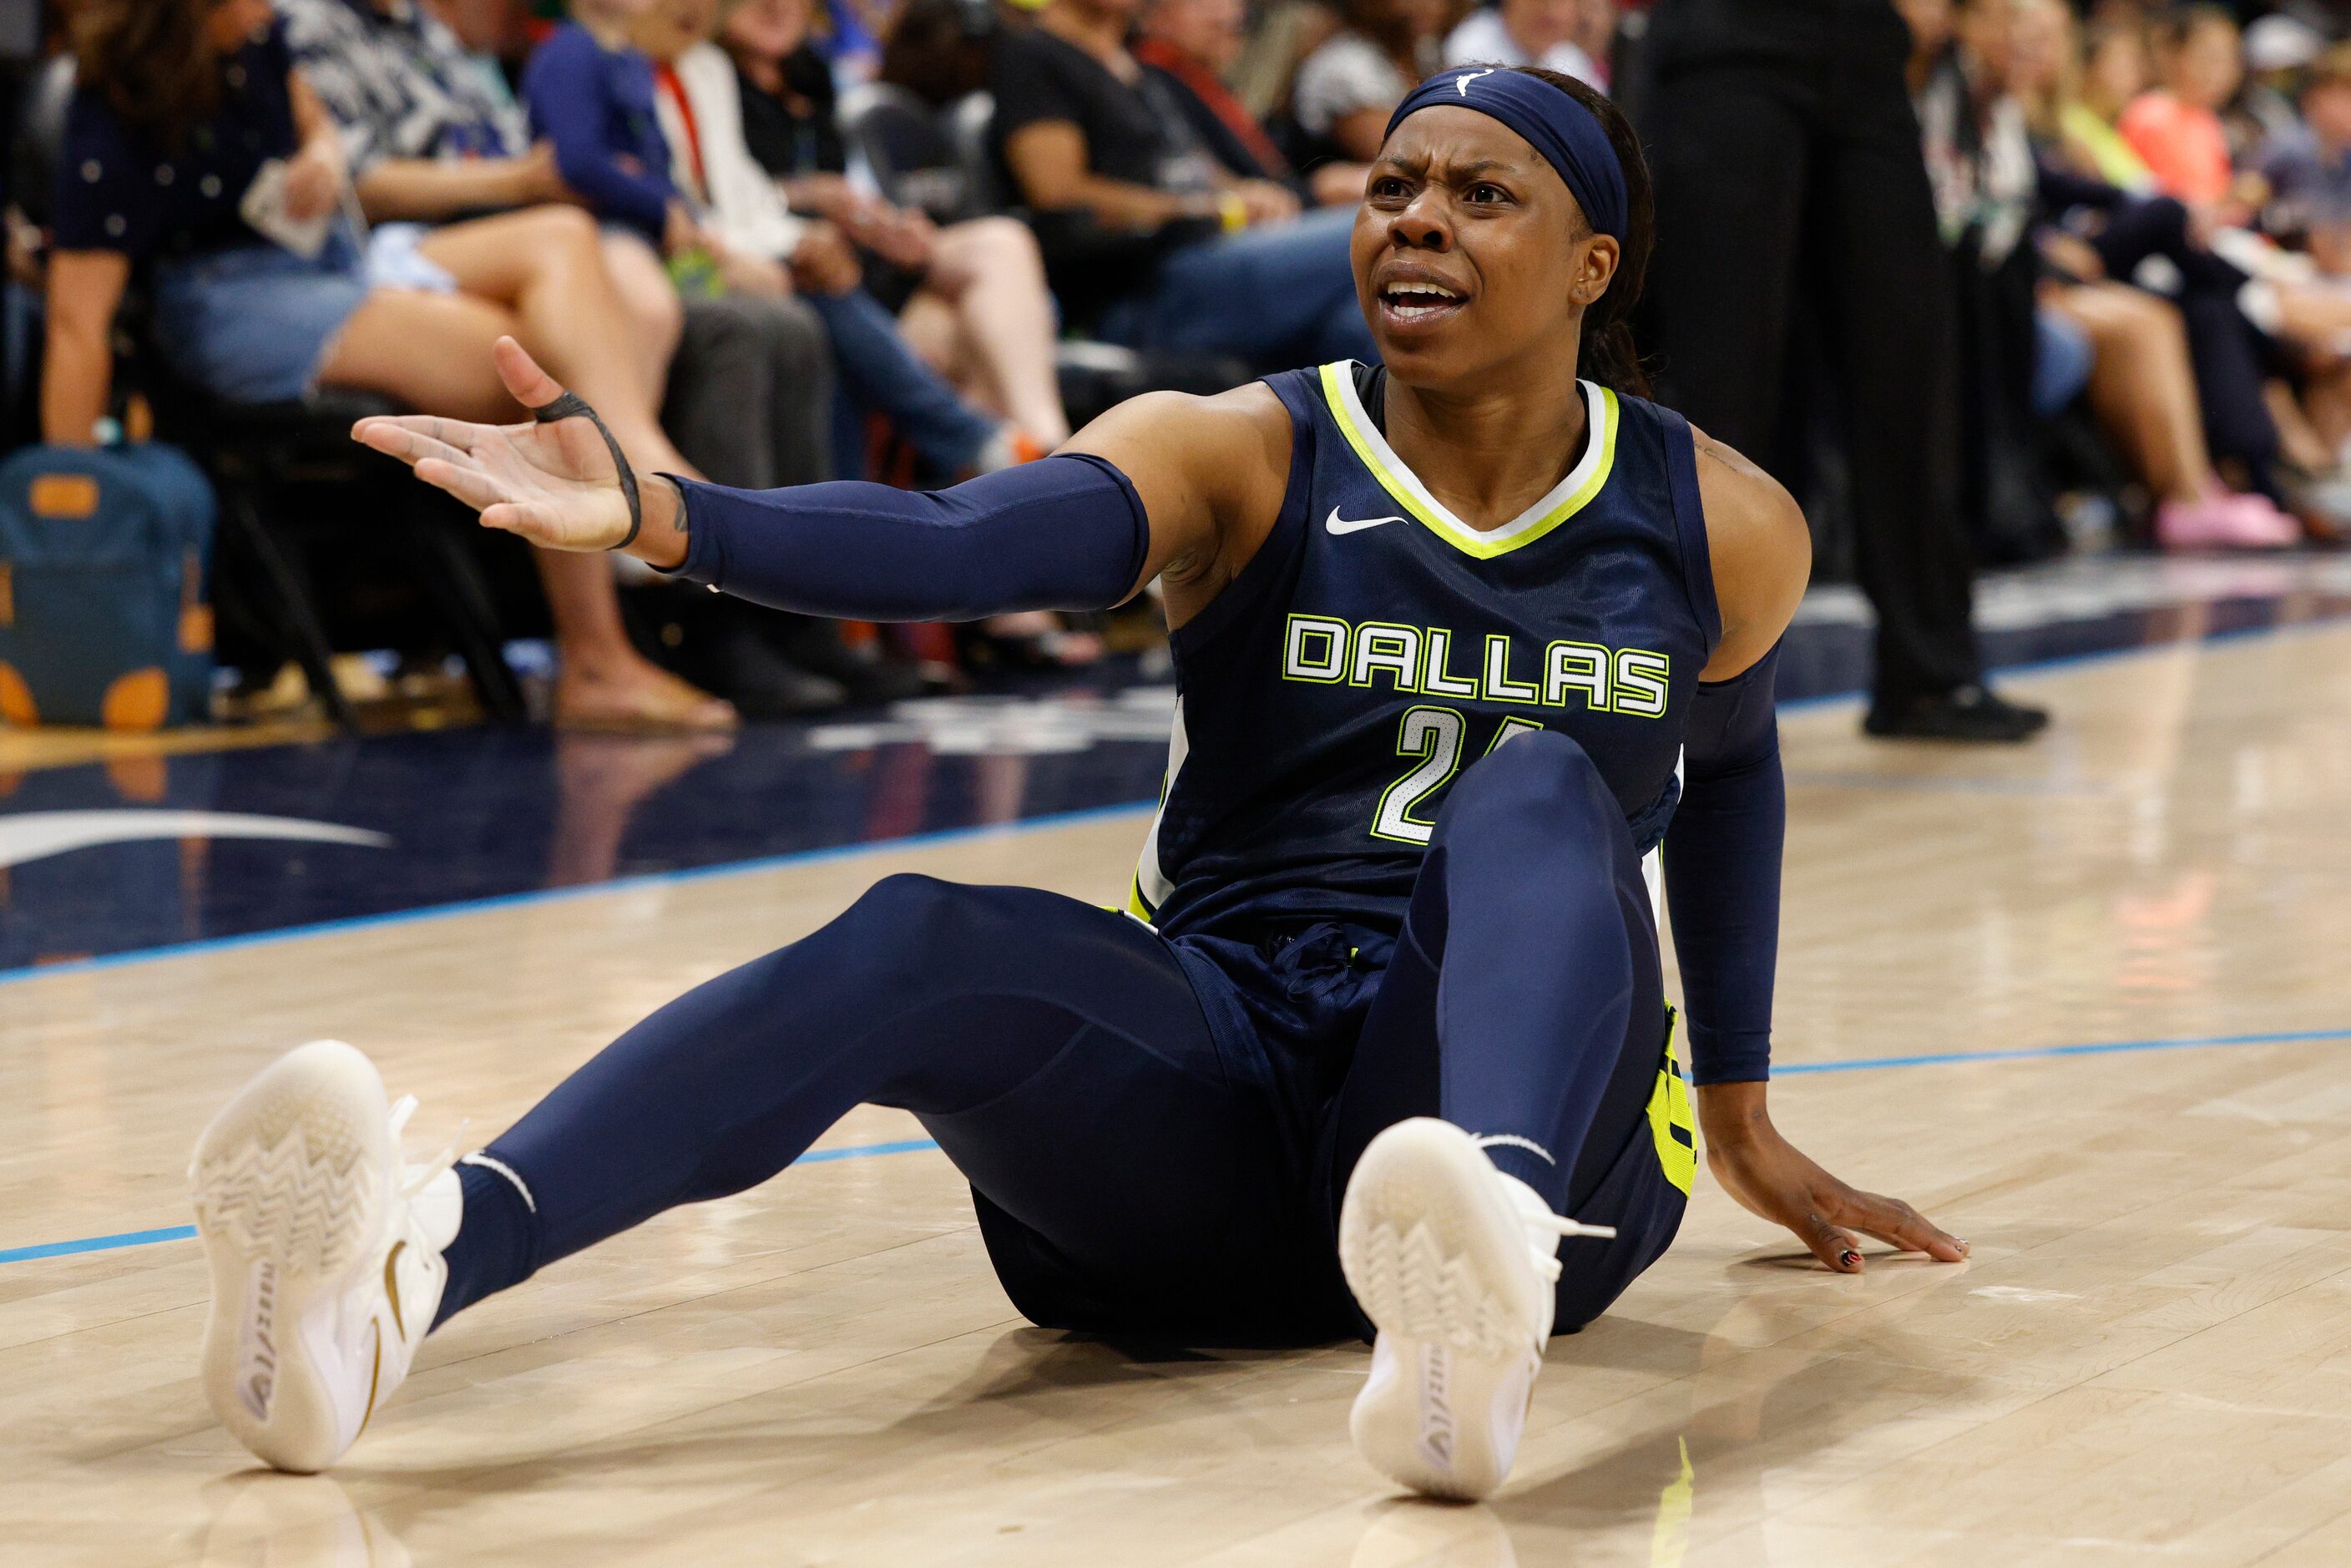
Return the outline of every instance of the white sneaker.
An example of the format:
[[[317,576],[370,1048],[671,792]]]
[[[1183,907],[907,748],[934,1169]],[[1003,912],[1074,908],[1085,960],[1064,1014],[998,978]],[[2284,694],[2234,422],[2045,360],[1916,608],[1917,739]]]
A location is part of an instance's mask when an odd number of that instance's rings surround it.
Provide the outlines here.
[[[212,1268],[213,1301],[202,1354],[204,1388],[214,1411],[242,1445],[279,1470],[319,1472],[339,1458],[403,1377],[434,1315],[447,1275],[441,1251],[455,1235],[455,1206],[437,1203],[446,1217],[428,1225],[413,1201],[450,1162],[411,1173],[402,1163],[398,1140],[415,1100],[389,1107],[380,1076],[365,1054],[340,1041],[316,1041],[293,1050],[258,1074],[215,1116],[200,1138],[188,1171],[198,1227]]]
[[[1555,1215],[1530,1186],[1497,1169],[1472,1135],[1443,1120],[1416,1117],[1388,1127],[1369,1144],[1349,1180],[1340,1219],[1340,1251],[1344,1277],[1376,1331],[1371,1372],[1352,1412],[1351,1431],[1357,1450],[1374,1468],[1405,1488],[1433,1496],[1475,1501],[1496,1490],[1511,1469],[1552,1322],[1560,1236],[1614,1236],[1614,1228],[1581,1225]]]

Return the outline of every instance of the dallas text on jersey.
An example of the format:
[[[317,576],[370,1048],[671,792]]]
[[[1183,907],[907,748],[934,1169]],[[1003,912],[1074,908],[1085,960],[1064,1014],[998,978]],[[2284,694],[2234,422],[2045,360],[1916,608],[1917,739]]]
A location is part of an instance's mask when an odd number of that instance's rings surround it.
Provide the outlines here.
[[[1498,633],[1485,637],[1482,662],[1462,655],[1476,667],[1462,671],[1456,665],[1451,630],[1378,622],[1353,623],[1340,618],[1292,613],[1287,618],[1282,670],[1284,680],[1369,688],[1384,674],[1395,692],[1562,708],[1573,701],[1587,711],[1659,718],[1667,711],[1672,660],[1663,653],[1564,640],[1550,642],[1534,665],[1512,671],[1513,639]]]

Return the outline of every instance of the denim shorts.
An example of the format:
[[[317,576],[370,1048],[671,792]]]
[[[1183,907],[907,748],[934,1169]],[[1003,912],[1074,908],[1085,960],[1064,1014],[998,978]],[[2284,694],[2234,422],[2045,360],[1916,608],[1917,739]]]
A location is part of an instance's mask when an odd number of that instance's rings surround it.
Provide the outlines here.
[[[215,396],[233,403],[252,404],[296,401],[311,392],[340,331],[376,287],[398,287],[448,293],[455,282],[416,250],[423,230],[414,225],[392,225],[376,228],[363,248],[346,229],[337,228],[317,258],[305,258],[273,245],[256,245],[161,263],[153,277],[157,349],[178,373]]]

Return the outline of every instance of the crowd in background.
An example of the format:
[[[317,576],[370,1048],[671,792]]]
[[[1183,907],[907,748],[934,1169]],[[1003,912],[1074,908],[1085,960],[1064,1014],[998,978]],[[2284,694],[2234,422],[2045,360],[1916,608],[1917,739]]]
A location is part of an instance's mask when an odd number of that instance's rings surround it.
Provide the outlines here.
[[[1062,440],[1104,350],[1133,386],[1213,387],[1277,368],[1374,353],[1348,273],[1348,229],[1390,110],[1416,80],[1447,63],[1540,63],[1619,94],[1657,159],[1662,255],[1642,338],[1666,397],[1792,480],[1891,619],[1938,599],[1965,624],[1969,571],[2117,541],[2170,549],[2273,549],[2351,531],[2351,44],[2324,7],[2156,5],[2113,0],[1773,0],[1732,16],[1729,0],[63,0],[49,29],[57,91],[28,88],[9,204],[11,287],[45,324],[12,365],[47,442],[78,445],[120,433],[126,301],[158,374],[219,403],[274,405],[339,389],[473,420],[513,418],[488,347],[509,333],[599,409],[634,466],[757,487],[845,476],[933,485],[1036,457]],[[535,563],[559,666],[551,706],[559,723],[696,728],[912,694],[938,680],[937,646],[743,608],[685,607],[669,584],[621,579],[606,559],[545,554]],[[1814,151],[1865,118],[1896,183],[1925,174],[1943,255],[1895,260],[1854,168],[1823,161],[1819,190],[1719,182],[1768,145],[1704,68],[1705,38],[1814,5],[1885,27],[1885,99],[1774,106]],[[1832,300],[1761,311],[1700,263],[1735,260],[1757,226],[1789,230],[1767,267],[1793,300],[1804,235],[1836,198],[1849,271]],[[1879,410],[1865,377],[1846,382],[1843,418],[1789,416],[1868,332],[1895,349],[1903,317],[1950,323],[1949,343],[1893,355],[1915,385]],[[963,634],[967,660],[1061,668],[1102,656],[1094,630],[1046,616],[1008,617]],[[1955,544],[1890,548],[1891,516],[1949,503]],[[1942,423],[1951,433],[1948,497],[1915,499],[1938,469],[1908,452]],[[1937,699],[1981,677],[1958,653],[1917,659]],[[1711,258],[1679,235],[1709,228],[1730,237]]]

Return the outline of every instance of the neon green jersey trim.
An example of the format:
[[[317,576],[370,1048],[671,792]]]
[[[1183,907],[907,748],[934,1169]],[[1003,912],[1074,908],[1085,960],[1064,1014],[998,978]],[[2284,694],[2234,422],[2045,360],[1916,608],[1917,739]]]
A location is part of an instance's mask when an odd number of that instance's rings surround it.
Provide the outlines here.
[[[1611,389],[1598,389],[1602,428],[1596,433],[1599,457],[1578,487],[1539,517],[1489,533],[1471,528],[1426,498],[1425,487],[1361,427],[1350,409],[1347,363],[1336,362],[1319,367],[1322,388],[1334,420],[1354,453],[1397,504],[1442,539],[1474,559],[1490,559],[1539,540],[1572,517],[1603,490],[1612,474],[1619,418],[1617,396]]]

